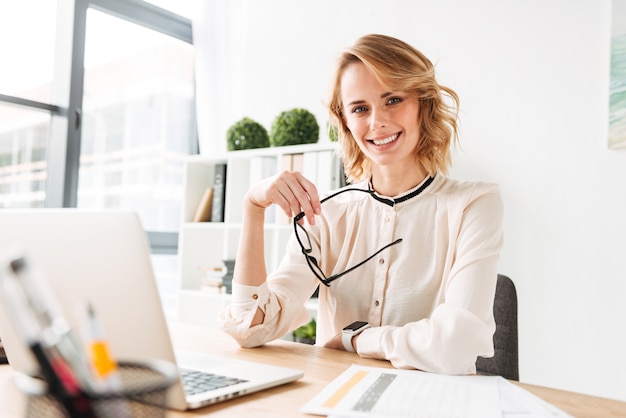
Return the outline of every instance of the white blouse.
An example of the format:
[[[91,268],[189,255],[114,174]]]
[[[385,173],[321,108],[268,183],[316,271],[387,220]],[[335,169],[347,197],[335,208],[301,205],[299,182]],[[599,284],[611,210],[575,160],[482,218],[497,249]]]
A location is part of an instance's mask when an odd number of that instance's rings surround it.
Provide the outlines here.
[[[262,286],[254,287],[232,283],[232,303],[220,313],[220,327],[236,339],[241,346],[253,347],[281,337],[309,320],[305,303],[320,284],[316,344],[323,345],[342,331],[343,327],[357,320],[367,321],[373,326],[360,334],[356,341],[359,356],[389,360],[396,368],[412,368],[448,374],[475,374],[476,356],[493,356],[493,334],[495,330],[493,308],[499,253],[503,244],[502,223],[503,209],[498,186],[490,183],[457,181],[438,174],[434,179],[428,178],[414,189],[394,198],[349,190],[324,202],[314,226],[306,225],[312,246],[311,256],[315,257],[327,277],[344,271],[366,259],[382,247],[401,237],[402,241],[385,249],[372,259],[326,286],[320,283],[311,270],[294,235],[290,239],[283,261]],[[258,307],[265,312],[264,323],[250,328],[250,324]],[[365,181],[347,188],[368,189],[369,183]]]

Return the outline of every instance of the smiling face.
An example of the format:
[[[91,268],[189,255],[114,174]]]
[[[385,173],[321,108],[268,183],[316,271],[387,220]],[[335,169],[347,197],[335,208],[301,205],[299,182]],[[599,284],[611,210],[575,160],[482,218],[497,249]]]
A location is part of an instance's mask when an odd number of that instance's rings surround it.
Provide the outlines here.
[[[407,176],[416,172],[433,176],[439,173],[446,174],[451,163],[450,145],[458,140],[458,124],[459,98],[455,91],[437,82],[434,65],[423,53],[399,39],[380,34],[371,34],[360,37],[353,46],[346,49],[338,59],[328,105],[330,125],[337,128],[341,155],[347,180],[352,183],[369,179],[378,179],[397,185],[405,169]]]
[[[342,112],[347,127],[362,151],[372,163],[372,169],[374,173],[381,169],[391,169],[399,171],[414,170],[419,166],[415,154],[420,134],[418,118],[419,114],[419,101],[415,95],[407,92],[394,92],[385,88],[365,65],[359,62],[351,63],[345,70],[341,78],[341,100],[343,104]]]

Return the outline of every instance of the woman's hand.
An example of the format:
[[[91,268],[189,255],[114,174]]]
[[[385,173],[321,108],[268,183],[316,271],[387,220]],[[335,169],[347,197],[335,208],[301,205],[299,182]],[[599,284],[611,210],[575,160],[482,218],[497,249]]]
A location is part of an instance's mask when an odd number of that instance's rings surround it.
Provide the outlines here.
[[[329,348],[339,350],[344,350],[345,352],[345,349],[342,342],[342,336],[341,334],[337,334],[337,335],[327,342],[324,345],[325,348]]]
[[[259,208],[265,209],[273,204],[278,205],[288,217],[292,217],[303,211],[309,224],[314,225],[314,215],[321,213],[321,206],[316,186],[306,178],[299,172],[283,171],[277,175],[263,180],[252,187],[247,194],[247,198],[251,203]]]
[[[346,351],[342,341],[342,334],[338,334],[335,336],[330,340],[326,343],[324,345],[325,348],[329,348],[333,349]],[[358,335],[357,335],[352,338],[352,342],[353,348],[356,352],[356,341],[358,337]]]

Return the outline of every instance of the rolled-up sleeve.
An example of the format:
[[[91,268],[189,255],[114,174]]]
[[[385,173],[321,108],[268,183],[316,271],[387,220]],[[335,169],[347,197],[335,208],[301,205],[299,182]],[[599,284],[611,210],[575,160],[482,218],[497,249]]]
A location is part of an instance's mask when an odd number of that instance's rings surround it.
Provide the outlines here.
[[[220,312],[219,319],[219,327],[231,335],[240,342],[240,343],[250,337],[254,332],[250,325],[258,309],[265,313],[269,298],[269,290],[266,282],[258,286],[248,286],[233,282],[231,303]]]
[[[243,347],[254,347],[262,345],[269,341],[282,337],[297,327],[306,323],[310,318],[304,303],[309,299],[312,292],[311,285],[311,280],[295,281],[287,279],[298,275],[289,267],[269,277],[267,281],[259,286],[248,286],[233,282],[231,303],[220,312],[218,324],[220,328],[229,334]],[[258,308],[264,313],[263,323],[250,327]]]

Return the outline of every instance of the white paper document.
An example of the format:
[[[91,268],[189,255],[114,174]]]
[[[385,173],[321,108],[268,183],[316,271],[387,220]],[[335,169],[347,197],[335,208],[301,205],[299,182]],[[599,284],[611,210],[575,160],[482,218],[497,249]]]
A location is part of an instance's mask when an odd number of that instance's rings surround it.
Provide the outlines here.
[[[498,378],[490,376],[453,376],[429,373],[413,370],[407,370],[367,367],[352,365],[301,409],[304,413],[342,417],[386,417],[445,418],[502,418],[499,396]]]
[[[503,414],[503,418],[573,418],[571,415],[567,414],[559,409],[521,387],[510,382],[503,378],[500,378],[500,397]]]
[[[389,418],[402,417],[425,418],[564,418],[569,416],[522,388],[498,376],[454,376],[430,373],[414,370],[406,370],[368,367],[352,365],[301,408],[307,414],[322,415],[334,418]]]

